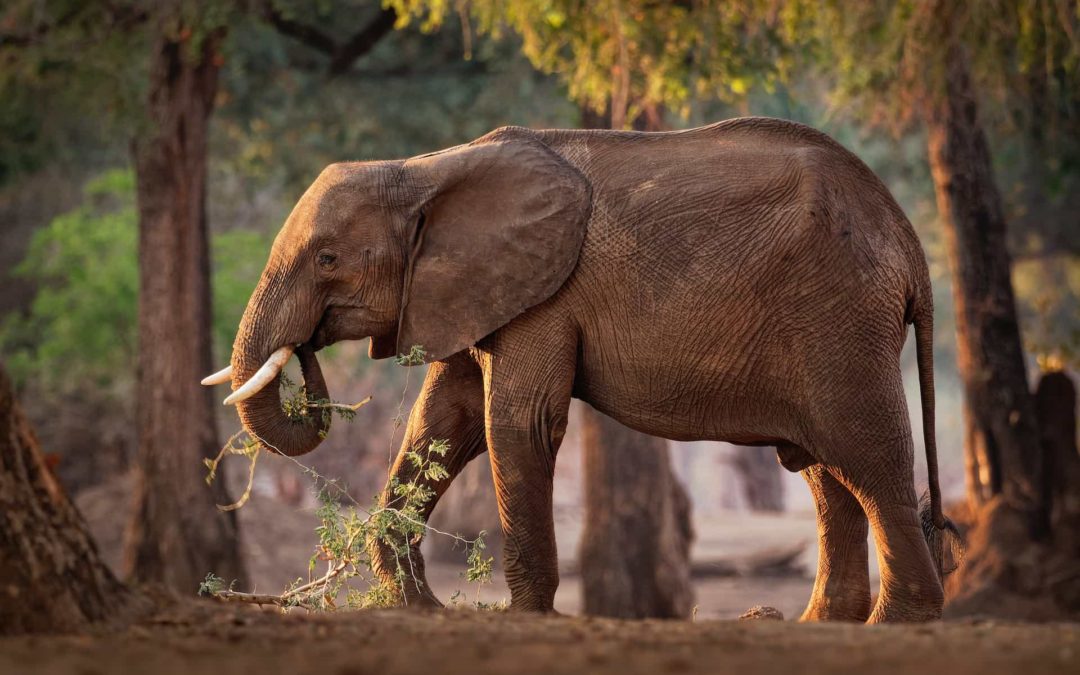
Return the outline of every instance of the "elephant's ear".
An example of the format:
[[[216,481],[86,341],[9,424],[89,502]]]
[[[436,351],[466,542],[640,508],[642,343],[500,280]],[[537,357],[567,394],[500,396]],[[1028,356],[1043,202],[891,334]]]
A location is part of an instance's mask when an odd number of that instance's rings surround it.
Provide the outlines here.
[[[407,353],[412,345],[422,345],[429,361],[439,360],[473,345],[529,308],[551,297],[570,275],[577,262],[591,208],[591,187],[583,175],[524,129],[507,128],[496,131],[469,144],[409,160],[403,166],[401,189],[412,203],[412,216],[416,225],[404,288],[397,344],[398,353]]]

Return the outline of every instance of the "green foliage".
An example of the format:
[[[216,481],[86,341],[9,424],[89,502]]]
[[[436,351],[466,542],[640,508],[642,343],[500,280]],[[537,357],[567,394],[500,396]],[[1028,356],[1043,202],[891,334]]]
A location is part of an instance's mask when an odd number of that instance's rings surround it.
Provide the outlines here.
[[[231,590],[235,582],[232,583],[227,586],[224,579],[215,575],[212,573],[208,573],[205,578],[200,584],[198,590],[198,595],[203,596],[213,596],[227,590]]]
[[[135,209],[134,176],[129,170],[112,170],[87,183],[83,205],[54,219],[48,226],[36,232],[25,260],[12,272],[16,276],[34,281],[38,288],[27,315],[9,315],[0,327],[0,343],[14,377],[20,381],[33,380],[49,391],[69,393],[82,386],[113,393],[118,404],[126,401],[134,375],[138,330],[137,214]],[[214,318],[213,330],[218,353],[229,353],[236,325],[261,272],[270,243],[269,236],[243,230],[232,230],[213,235],[211,244],[216,273],[213,278]]]
[[[252,184],[284,186],[285,213],[317,174],[330,162],[406,157],[465,142],[505,124],[545,127],[565,127],[576,123],[577,111],[558,89],[556,83],[533,70],[513,44],[479,38],[468,43],[460,31],[448,30],[427,36],[407,27],[387,35],[345,75],[327,79],[324,56],[278,32],[264,22],[250,21],[235,25],[226,45],[212,147],[217,162],[213,171],[225,181],[237,174],[249,177]],[[313,4],[297,0],[274,0],[284,12],[342,40],[365,25],[381,5],[380,0],[335,1]],[[473,54],[471,62],[461,59],[467,48]]]
[[[442,0],[393,0],[389,2],[403,17],[420,19],[426,31],[439,27],[452,9],[468,13],[480,32],[498,38],[511,31],[522,40],[522,50],[533,65],[544,72],[557,74],[566,85],[572,99],[601,113],[610,103],[616,125],[632,120],[644,105],[662,105],[685,118],[694,99],[740,100],[753,86],[773,87],[787,71],[791,55],[788,43],[781,39],[783,12],[776,12],[775,3],[764,0],[742,0],[735,2],[656,3],[649,0],[600,0],[586,3],[575,0],[476,0],[452,7]]]
[[[787,39],[801,41],[834,81],[837,104],[856,108],[864,119],[901,129],[944,93],[946,63],[952,43],[962,45],[977,89],[999,101],[1006,116],[1025,115],[1033,108],[1047,127],[1053,126],[1063,113],[1077,123],[1078,107],[1076,93],[1080,88],[1080,7],[1052,0],[867,0],[855,3],[841,1],[789,0]]]
[[[413,345],[408,353],[399,355],[395,357],[395,362],[401,366],[415,366],[423,364],[426,353],[421,345]]]
[[[1023,322],[1025,348],[1035,355],[1042,369],[1053,370],[1066,366],[1080,370],[1080,261],[1077,257],[1061,254],[1047,259],[1021,260],[1014,265],[1012,279],[1017,296],[1025,301],[1019,306]]]
[[[0,345],[8,356],[8,364],[17,380],[32,379],[49,388],[68,394],[79,383],[117,393],[130,383],[137,336],[137,239],[132,174],[126,171],[111,171],[86,184],[84,205],[53,220],[49,226],[35,233],[26,258],[12,273],[37,282],[40,287],[31,304],[28,316],[10,315],[0,330]]]
[[[113,0],[109,2],[87,2],[83,0],[8,0],[0,9],[0,184],[50,161],[83,162],[106,153],[113,164],[125,155],[132,137],[147,128],[145,101],[152,45],[161,33],[183,45],[185,54],[196,55],[205,37],[236,21],[245,3],[234,0],[171,0],[167,2],[146,2],[142,0]]]

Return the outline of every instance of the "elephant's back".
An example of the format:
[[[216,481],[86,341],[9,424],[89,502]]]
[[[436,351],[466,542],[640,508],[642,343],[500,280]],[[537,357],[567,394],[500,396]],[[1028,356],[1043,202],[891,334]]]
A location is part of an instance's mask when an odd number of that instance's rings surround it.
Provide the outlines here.
[[[805,125],[773,118],[751,117],[723,121],[708,126],[673,132],[570,130],[538,132],[540,139],[584,174],[593,186],[593,206],[581,257],[581,272],[624,279],[626,285],[658,300],[731,290],[733,284],[762,284],[797,283],[792,274],[814,275],[824,269],[896,287],[899,294],[910,295],[926,264],[915,232],[884,184],[859,158],[825,134]]]
[[[862,203],[874,219],[906,220],[884,184],[860,158],[823,132],[798,122],[768,117],[740,117],[686,130],[655,132],[608,130],[545,130],[532,133],[586,176],[602,196],[607,192],[667,192],[673,197],[691,197],[700,192],[716,195],[720,205],[772,195],[783,198],[783,189],[803,185],[803,196],[812,196],[806,189],[808,182],[830,187],[834,195],[844,192],[844,198]],[[788,195],[788,201],[799,195]]]

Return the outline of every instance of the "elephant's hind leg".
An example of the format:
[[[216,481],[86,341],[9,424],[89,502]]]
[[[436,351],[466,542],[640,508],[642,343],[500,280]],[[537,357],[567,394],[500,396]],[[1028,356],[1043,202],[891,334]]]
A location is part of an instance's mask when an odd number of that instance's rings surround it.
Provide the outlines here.
[[[823,463],[852,493],[864,510],[875,538],[881,579],[878,600],[869,618],[869,623],[926,621],[940,618],[943,604],[943,591],[922,532],[918,515],[913,473],[913,444],[898,372],[896,382],[875,394],[872,388],[865,389],[859,397],[860,403],[851,405],[843,434],[847,439],[845,444],[836,446],[840,452]]]
[[[814,501],[817,516],[819,557],[816,578],[809,603],[799,621],[866,621],[871,612],[871,601],[868,565],[868,521],[860,505],[853,495],[822,466],[817,464],[800,471],[809,486]]]
[[[424,505],[421,514],[426,521],[442,495],[468,462],[486,450],[483,410],[483,384],[479,367],[467,354],[462,353],[430,366],[421,391],[411,413],[399,453],[390,472],[390,480],[398,483],[422,485],[432,490],[433,495]],[[368,541],[373,569],[382,583],[398,593],[401,603],[407,606],[442,606],[427,584],[419,540],[409,542],[408,556],[401,557],[386,543]],[[411,450],[424,452],[432,440],[448,440],[449,450],[441,461],[450,476],[439,480],[430,480],[405,454]],[[382,506],[396,507],[401,499],[385,490],[380,501]],[[399,578],[399,569],[405,570],[405,579]]]

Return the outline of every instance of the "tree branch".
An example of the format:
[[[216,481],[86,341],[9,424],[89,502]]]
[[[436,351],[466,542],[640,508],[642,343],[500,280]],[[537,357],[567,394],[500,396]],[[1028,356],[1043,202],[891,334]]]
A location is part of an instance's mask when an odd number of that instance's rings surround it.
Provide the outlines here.
[[[335,42],[331,36],[310,25],[304,24],[284,16],[272,2],[264,2],[263,7],[263,14],[267,21],[280,33],[296,40],[316,50],[333,57],[337,50]]]
[[[340,75],[348,70],[356,60],[370,52],[383,36],[392,31],[396,20],[396,14],[394,10],[384,9],[368,25],[342,45],[331,61],[329,71],[332,76]]]
[[[391,9],[383,9],[363,28],[342,44],[338,44],[332,36],[316,27],[285,16],[270,1],[263,3],[263,14],[266,19],[279,33],[292,38],[330,57],[328,72],[331,78],[340,75],[348,71],[355,61],[370,52],[384,35],[392,31],[396,20],[396,12]]]

